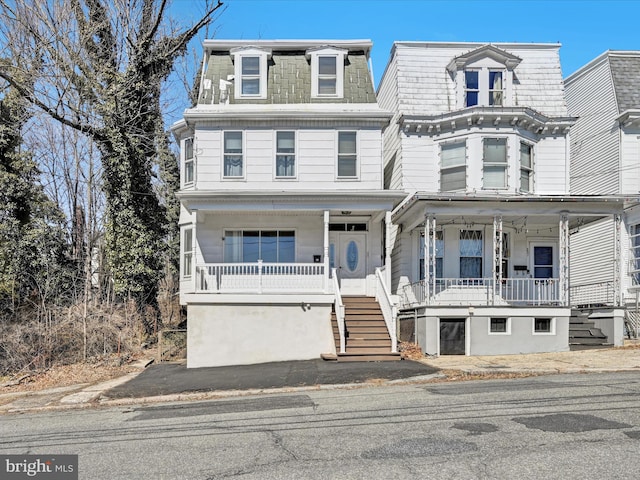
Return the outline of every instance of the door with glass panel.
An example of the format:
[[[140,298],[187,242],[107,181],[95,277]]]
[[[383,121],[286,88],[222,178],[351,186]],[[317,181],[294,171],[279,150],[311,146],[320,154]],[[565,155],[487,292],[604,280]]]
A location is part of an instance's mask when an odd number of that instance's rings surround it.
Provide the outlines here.
[[[366,294],[366,279],[367,269],[366,240],[367,234],[363,232],[332,232],[330,238],[330,264],[337,270],[340,283],[340,290],[343,295],[362,295]]]
[[[544,301],[553,300],[557,295],[558,284],[556,281],[558,275],[556,257],[557,245],[553,243],[535,243],[531,245],[531,264],[533,276],[535,280],[532,286],[533,291],[532,294],[533,300],[540,301]]]

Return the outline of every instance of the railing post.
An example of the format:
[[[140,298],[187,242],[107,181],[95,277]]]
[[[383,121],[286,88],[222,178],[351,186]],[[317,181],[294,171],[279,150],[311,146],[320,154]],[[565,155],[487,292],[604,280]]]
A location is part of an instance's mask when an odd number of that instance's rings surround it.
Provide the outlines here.
[[[262,275],[262,266],[263,262],[260,258],[258,261],[258,293],[262,295],[262,287],[263,289],[262,280],[263,282]]]

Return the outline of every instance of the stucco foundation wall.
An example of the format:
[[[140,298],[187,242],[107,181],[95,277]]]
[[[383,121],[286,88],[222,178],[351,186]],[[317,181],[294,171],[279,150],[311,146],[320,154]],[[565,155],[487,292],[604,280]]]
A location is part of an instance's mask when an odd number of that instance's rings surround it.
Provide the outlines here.
[[[624,346],[624,309],[614,309],[612,310],[608,310],[596,311],[590,315],[589,320],[594,322],[594,326],[602,331],[607,337],[607,342],[616,346]]]
[[[331,311],[330,305],[315,305],[305,306],[304,311],[300,304],[290,305],[224,305],[203,304],[187,306],[188,323],[187,334],[187,368],[263,363],[268,362],[319,358],[321,353],[336,353],[330,319]]]
[[[511,328],[510,334],[489,334],[489,327],[490,317],[482,317],[474,316],[470,322],[471,338],[470,355],[488,355],[521,354],[551,352],[561,352],[569,350],[568,340],[569,322],[569,316],[563,317],[555,316],[555,333],[533,333],[534,316],[510,316]],[[549,317],[546,315],[536,315],[540,317]]]
[[[507,311],[489,307],[484,315],[476,306],[474,316],[469,316],[466,308],[451,308],[448,313],[444,308],[441,315],[431,315],[429,310],[418,312],[416,329],[417,333],[416,341],[426,355],[440,355],[440,319],[455,318],[466,318],[466,355],[498,355],[570,351],[568,342],[570,309],[528,309],[522,312],[520,308]],[[510,334],[489,334],[489,322],[491,317],[510,318]],[[553,318],[554,329],[552,333],[534,333],[534,320],[536,318]]]

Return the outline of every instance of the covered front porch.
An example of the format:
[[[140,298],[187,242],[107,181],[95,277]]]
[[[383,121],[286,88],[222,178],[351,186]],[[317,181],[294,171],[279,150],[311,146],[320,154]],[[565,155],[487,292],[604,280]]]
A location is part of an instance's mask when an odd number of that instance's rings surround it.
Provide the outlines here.
[[[452,194],[441,199],[417,195],[404,206],[400,205],[393,215],[393,221],[400,224],[404,235],[401,251],[405,259],[411,258],[403,276],[394,277],[401,299],[400,309],[408,309],[426,306],[555,307],[568,307],[572,304],[570,295],[579,293],[569,288],[569,236],[581,227],[608,217],[614,218],[616,207],[612,203],[585,198],[565,197],[515,197],[460,196]]]

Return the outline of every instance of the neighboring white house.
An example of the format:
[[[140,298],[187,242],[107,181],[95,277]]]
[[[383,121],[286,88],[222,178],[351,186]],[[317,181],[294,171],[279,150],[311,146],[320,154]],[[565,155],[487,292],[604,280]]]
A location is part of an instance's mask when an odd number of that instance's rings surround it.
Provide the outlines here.
[[[572,194],[587,195],[617,195],[625,197],[625,210],[617,222],[609,218],[581,229],[572,242],[572,254],[584,260],[584,268],[575,270],[573,276],[577,288],[601,292],[597,302],[590,302],[588,306],[600,306],[594,313],[598,314],[623,307],[631,330],[637,335],[640,325],[638,311],[638,294],[640,287],[640,209],[638,205],[640,184],[640,51],[606,51],[565,79],[566,95],[569,112],[578,118],[571,132],[571,167],[570,182]]]
[[[401,309],[424,353],[480,355],[568,350],[571,311],[569,237],[579,228],[622,212],[622,200],[616,197],[569,196],[569,133],[576,120],[567,109],[557,44],[507,44],[396,42],[377,92],[379,105],[395,113],[384,133],[385,187],[405,191],[410,195],[393,213],[391,289],[402,298]]]
[[[205,40],[198,101],[172,129],[181,147],[181,269],[180,298],[188,313],[188,367],[213,366],[317,358],[324,353],[337,353],[331,321],[332,309],[337,313],[340,333],[335,336],[345,345],[344,323],[340,323],[341,295],[379,296],[386,273],[380,268],[390,261],[389,228],[390,211],[404,198],[403,192],[383,190],[382,131],[392,115],[377,105],[369,64],[370,40],[267,41],[263,40]],[[392,322],[390,306],[384,320]]]

